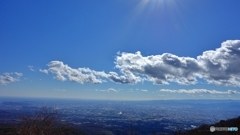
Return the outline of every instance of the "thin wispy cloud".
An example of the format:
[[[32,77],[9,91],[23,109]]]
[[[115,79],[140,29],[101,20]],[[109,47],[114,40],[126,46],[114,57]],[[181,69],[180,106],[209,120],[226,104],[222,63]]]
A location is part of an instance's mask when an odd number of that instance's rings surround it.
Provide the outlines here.
[[[5,73],[2,75],[0,75],[0,84],[3,85],[4,85],[18,81],[19,81],[20,77],[24,74],[21,73],[16,72],[12,73]]]
[[[67,91],[64,89],[54,89],[55,91],[59,91],[63,92]]]
[[[113,88],[109,88],[108,91],[108,92],[112,92],[110,91],[118,93],[118,90],[117,90]]]
[[[118,83],[127,84],[134,84],[145,81],[149,81],[155,84],[169,84],[169,82],[174,82],[185,85],[194,84],[198,83],[198,77],[212,84],[223,85],[240,86],[240,40],[227,40],[221,44],[221,47],[214,50],[209,50],[204,52],[196,58],[186,57],[180,57],[176,55],[168,53],[157,55],[143,56],[140,51],[133,53],[129,53],[123,52],[118,54],[115,59],[115,67],[120,70],[121,75],[115,72],[106,73],[103,71],[98,71],[92,70],[88,68],[82,68],[74,69],[60,61],[52,61],[47,65],[49,69],[40,70],[40,72],[49,73],[49,72],[55,75],[55,78],[62,81],[72,81],[80,83],[102,83],[108,80]]]
[[[163,92],[174,93],[179,93],[194,94],[240,94],[240,92],[235,90],[220,91],[216,90],[199,89],[188,89],[190,90],[182,89],[176,90],[166,89],[162,89],[159,91]]]
[[[34,66],[28,66],[29,70],[31,71],[35,71]]]
[[[105,90],[100,90],[96,89],[95,91],[106,92],[114,92],[118,93],[119,90],[117,90],[113,88],[109,88]]]
[[[144,92],[148,92],[148,90],[141,89],[143,90],[140,91]]]

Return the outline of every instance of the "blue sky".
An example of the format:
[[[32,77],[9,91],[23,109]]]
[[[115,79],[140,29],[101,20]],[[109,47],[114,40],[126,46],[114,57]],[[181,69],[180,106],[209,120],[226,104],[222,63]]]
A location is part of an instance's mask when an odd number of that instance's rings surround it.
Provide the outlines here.
[[[240,99],[240,30],[240,18],[238,18],[240,1],[236,0],[228,1],[220,0],[180,0],[98,0],[86,1],[82,0],[66,1],[33,1],[1,0],[0,5],[0,64],[0,96],[39,97],[73,98],[92,99],[137,100],[168,99]]]

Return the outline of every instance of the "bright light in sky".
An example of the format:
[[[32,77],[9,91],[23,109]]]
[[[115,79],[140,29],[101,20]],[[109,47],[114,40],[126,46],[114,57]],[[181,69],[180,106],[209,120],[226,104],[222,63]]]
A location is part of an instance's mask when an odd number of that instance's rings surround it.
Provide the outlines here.
[[[172,0],[140,0],[136,7],[134,8],[134,12],[139,13],[140,13],[145,11],[150,12],[148,11],[153,12],[154,10],[157,11],[155,10],[159,11],[159,8],[173,8],[171,7],[174,3],[174,1]]]
[[[98,0],[86,1],[30,1],[0,1],[0,61],[1,65],[0,72],[0,96],[50,97],[71,98],[102,99],[133,100],[170,99],[239,99],[240,75],[240,50],[240,18],[238,17],[240,1],[201,0],[197,1],[187,0],[130,0],[126,1],[118,0],[107,0],[103,2]]]

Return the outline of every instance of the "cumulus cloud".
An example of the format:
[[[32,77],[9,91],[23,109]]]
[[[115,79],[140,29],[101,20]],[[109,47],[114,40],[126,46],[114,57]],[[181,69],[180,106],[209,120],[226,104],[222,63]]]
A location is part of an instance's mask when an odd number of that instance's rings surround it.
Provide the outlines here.
[[[202,66],[203,71],[200,77],[206,80],[210,83],[212,83],[222,85],[227,85],[240,86],[240,59],[240,40],[228,40],[224,42],[223,42],[220,48],[215,49],[217,50],[212,50],[203,52],[203,54],[197,57],[198,64]]]
[[[165,53],[160,55],[142,56],[140,52],[132,53],[127,53],[123,52],[118,55],[115,62],[117,68],[123,73],[130,73],[136,77],[143,76],[148,78],[146,79],[156,84],[167,84],[170,82],[176,82],[180,84],[194,84],[197,82],[197,78],[201,78],[205,80],[209,83],[224,85],[240,86],[240,40],[227,40],[221,44],[221,47],[214,50],[210,50],[206,51],[201,55],[196,58],[186,57],[180,57],[169,53]]]
[[[142,75],[143,76],[147,78],[147,80],[151,81],[155,84],[168,84],[169,81],[181,83],[179,84],[192,84],[196,83],[197,79],[196,78],[196,74],[201,68],[198,64],[196,59],[188,57],[179,57],[175,55],[167,53],[160,55],[142,56],[140,52],[132,53],[124,53],[124,52],[120,54],[122,55],[117,56],[116,59],[116,67],[120,69],[122,73],[130,73],[136,76],[138,75],[138,77]]]
[[[198,78],[205,80],[209,83],[223,85],[240,86],[240,40],[227,40],[221,44],[221,47],[214,50],[209,50],[204,52],[200,55],[195,58],[187,57],[180,57],[173,54],[168,53],[164,53],[160,55],[156,55],[144,56],[139,51],[135,53],[118,52],[114,62],[117,69],[119,69],[120,73],[112,72],[106,73],[103,71],[98,71],[92,70],[88,68],[80,68],[74,69],[60,61],[52,61],[47,65],[48,69],[40,70],[40,72],[46,73],[50,73],[54,74],[56,79],[63,81],[67,80],[76,82],[81,83],[101,83],[108,80],[118,83],[125,84],[134,84],[145,81],[149,81],[155,84],[169,84],[169,82],[174,82],[185,85],[194,84],[198,82]]]
[[[239,92],[235,90],[219,91],[215,90],[199,89],[192,89],[188,90],[184,89],[175,90],[167,89],[162,89],[159,91],[164,92],[175,93],[179,93],[194,94],[240,94],[240,92]]]
[[[130,84],[135,84],[142,81],[144,80],[140,77],[136,77],[133,73],[129,72],[128,73],[124,73],[124,75],[119,76],[117,73],[113,72],[109,72],[109,75],[108,73],[107,78],[114,82],[123,84],[127,84],[132,83]]]
[[[74,69],[70,67],[62,62],[58,61],[51,61],[47,66],[50,68],[47,70],[42,70],[42,72],[50,72],[56,75],[55,78],[61,81],[65,81],[67,80],[76,82],[81,83],[102,83],[103,80],[100,78],[98,78],[98,75],[103,76],[106,74],[103,72],[98,72],[91,70],[88,68],[82,68]]]
[[[92,83],[96,84],[101,83],[105,81],[104,79],[107,79],[117,83],[133,83],[133,84],[138,82],[142,79],[140,77],[130,76],[132,75],[126,76],[119,76],[117,73],[113,72],[106,73],[103,71],[98,71],[92,70],[88,68],[78,68],[76,69],[69,66],[60,61],[52,61],[46,65],[50,68],[46,69],[40,69],[40,73],[41,72],[48,74],[49,72],[55,75],[55,78],[61,81],[71,81],[81,83],[81,84],[86,83]]]
[[[24,74],[16,72],[15,72],[13,73],[5,73],[2,75],[0,75],[0,84],[2,85],[6,85],[6,84],[14,82],[19,81],[19,78]]]

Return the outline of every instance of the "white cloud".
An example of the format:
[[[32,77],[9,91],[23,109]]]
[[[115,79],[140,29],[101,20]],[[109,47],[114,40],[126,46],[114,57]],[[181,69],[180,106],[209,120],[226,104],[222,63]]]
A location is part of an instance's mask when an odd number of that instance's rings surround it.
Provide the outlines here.
[[[148,92],[148,90],[141,89],[143,90],[140,91],[144,92]]]
[[[215,49],[217,50],[204,51],[202,55],[197,57],[198,62],[200,66],[204,69],[200,77],[206,80],[210,83],[212,83],[222,85],[227,85],[240,86],[240,49],[239,51],[240,45],[240,40],[228,40],[224,42],[223,42],[220,48]]]
[[[192,89],[188,90],[184,89],[175,90],[167,89],[162,89],[159,91],[164,92],[175,93],[179,93],[194,94],[240,94],[240,92],[239,92],[235,90],[220,91],[216,90],[199,89]]]
[[[14,74],[18,77],[20,77],[24,74],[17,72],[12,73],[10,74]],[[8,72],[8,74],[9,74],[9,73]]]
[[[62,81],[67,81],[67,80],[76,82],[81,83],[102,83],[103,80],[100,78],[97,77],[102,74],[103,74],[104,77],[105,73],[103,72],[98,72],[91,70],[88,68],[82,68],[74,69],[72,68],[60,61],[51,61],[47,66],[49,67],[48,71],[47,69],[41,71],[46,73],[50,72],[56,75],[56,77],[55,78]]]
[[[126,77],[127,76],[119,76],[117,73],[113,72],[109,72],[108,74],[103,71],[98,71],[92,70],[88,68],[80,68],[74,69],[60,61],[52,61],[46,65],[50,68],[41,70],[40,68],[40,72],[42,72],[48,74],[49,72],[55,75],[56,75],[55,78],[61,81],[71,81],[81,83],[81,84],[86,83],[94,83],[96,84],[101,83],[105,81],[104,79],[108,79],[114,82],[119,83],[134,83],[132,84],[139,82],[141,78],[139,77],[135,77],[130,75]]]
[[[0,75],[0,84],[2,85],[6,85],[6,84],[14,82],[19,81],[19,78],[24,74],[16,72],[15,72],[13,73],[4,73],[4,75]]]
[[[138,77],[143,76],[144,81],[146,76],[147,80],[151,81],[155,84],[168,84],[169,81],[173,82],[177,82],[181,84],[192,84],[196,83],[196,77],[195,73],[201,69],[197,62],[197,60],[193,58],[187,57],[179,57],[175,55],[167,53],[161,54],[163,55],[159,55],[145,56],[147,57],[142,56],[140,52],[136,52],[135,54],[131,53],[124,53],[124,52],[120,54],[122,55],[117,56],[116,61],[116,67],[120,69],[121,72],[126,73],[131,73],[133,76]],[[127,75],[129,74],[124,74]]]
[[[223,42],[220,48],[213,50],[206,51],[201,55],[196,58],[186,57],[180,57],[173,54],[167,53],[160,55],[142,56],[140,52],[132,53],[122,53],[116,57],[116,68],[120,69],[121,73],[130,73],[136,77],[146,77],[147,79],[155,84],[167,84],[170,82],[176,82],[180,84],[195,84],[198,77],[203,79],[210,83],[222,85],[240,86],[240,49],[240,40],[228,40]],[[129,74],[125,74],[126,76]]]
[[[115,67],[120,70],[121,76],[115,72],[106,73],[103,71],[98,71],[92,70],[88,68],[80,68],[76,69],[72,68],[60,61],[52,61],[47,65],[48,69],[41,70],[39,71],[47,74],[49,72],[55,75],[55,78],[62,81],[72,81],[80,83],[101,83],[107,80],[103,80],[106,79],[117,83],[126,84],[134,84],[145,81],[150,81],[156,84],[169,84],[169,82],[174,82],[186,85],[193,84],[197,83],[198,78],[205,80],[209,83],[223,85],[240,86],[240,40],[228,40],[222,43],[221,47],[214,50],[209,50],[204,52],[196,58],[186,57],[180,57],[173,54],[168,53],[164,53],[160,55],[142,56],[141,52],[131,53],[121,52],[123,53],[118,52],[115,61]]]
[[[29,70],[34,71],[35,71],[33,66],[28,66]]]
[[[114,72],[109,72],[109,73],[106,77],[112,81],[117,83],[126,84],[135,84],[142,81],[144,80],[140,77],[137,77],[133,74],[130,72],[126,73],[128,72],[123,73],[125,74],[120,76],[116,73]]]
[[[100,90],[96,89],[95,91],[106,92],[114,92],[118,93],[118,90],[117,90],[113,88],[109,88],[106,90]]]
[[[41,69],[38,70],[43,73],[48,74],[48,70],[44,69],[43,70]]]
[[[117,90],[113,88],[109,88],[108,91],[108,92],[112,92],[110,91],[118,93],[118,90]]]

